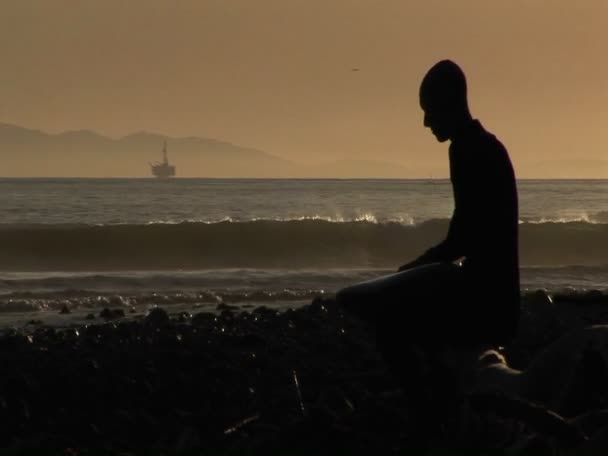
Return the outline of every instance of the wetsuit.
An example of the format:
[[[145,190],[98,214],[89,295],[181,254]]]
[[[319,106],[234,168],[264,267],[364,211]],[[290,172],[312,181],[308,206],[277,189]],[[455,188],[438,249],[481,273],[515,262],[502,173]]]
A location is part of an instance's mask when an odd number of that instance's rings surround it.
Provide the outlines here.
[[[513,168],[506,149],[496,137],[485,130],[478,120],[474,120],[469,126],[453,138],[449,150],[450,170],[455,206],[446,239],[423,255],[425,262],[452,261],[461,257],[466,257],[462,267],[465,280],[464,294],[459,305],[466,321],[462,322],[471,337],[498,344],[504,344],[514,336],[519,318],[520,304],[518,253],[518,198]],[[468,322],[472,318],[478,320]]]
[[[461,345],[504,345],[514,336],[519,318],[520,306],[518,255],[518,202],[514,173],[506,148],[474,119],[468,126],[452,138],[449,153],[451,179],[455,201],[454,210],[446,239],[426,252],[415,262],[418,266],[393,275],[345,288],[337,294],[338,302],[349,311],[376,325],[380,349],[385,353],[393,352],[397,359],[404,343],[415,342]],[[452,262],[466,256],[462,267],[455,266]]]

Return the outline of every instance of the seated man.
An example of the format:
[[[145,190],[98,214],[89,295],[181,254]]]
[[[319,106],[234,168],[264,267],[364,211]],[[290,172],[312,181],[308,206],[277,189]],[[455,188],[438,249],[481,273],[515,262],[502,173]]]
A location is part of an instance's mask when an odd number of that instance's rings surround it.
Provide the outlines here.
[[[420,102],[424,115],[424,126],[429,127],[439,142],[452,141],[449,150],[450,171],[455,207],[446,239],[414,261],[399,267],[399,273],[347,288],[337,294],[337,301],[348,310],[375,323],[380,349],[388,360],[401,357],[404,341],[460,345],[504,345],[514,336],[518,322],[520,300],[518,254],[518,203],[514,172],[506,149],[497,138],[485,130],[479,121],[473,118],[468,108],[466,79],[459,66],[445,59],[432,67],[422,81],[420,92]]]

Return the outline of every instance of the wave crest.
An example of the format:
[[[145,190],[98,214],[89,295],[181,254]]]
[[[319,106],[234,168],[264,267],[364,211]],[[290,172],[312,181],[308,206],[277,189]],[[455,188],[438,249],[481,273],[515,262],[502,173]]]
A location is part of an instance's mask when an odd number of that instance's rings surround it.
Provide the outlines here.
[[[0,225],[0,269],[17,271],[44,270],[206,269],[211,268],[393,267],[416,256],[445,237],[448,225],[448,219],[434,219],[413,226],[396,222],[352,221],[338,223],[314,219],[284,221],[264,220],[241,222],[194,223],[135,225]],[[608,256],[608,225],[583,222],[520,223],[520,248],[522,265],[604,264]]]

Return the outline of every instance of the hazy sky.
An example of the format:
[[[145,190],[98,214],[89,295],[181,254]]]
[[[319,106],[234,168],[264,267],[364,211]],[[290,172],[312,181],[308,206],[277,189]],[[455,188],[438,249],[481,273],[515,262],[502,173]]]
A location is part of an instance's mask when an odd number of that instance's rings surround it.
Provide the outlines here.
[[[413,170],[447,169],[447,146],[438,144],[423,126],[418,100],[418,85],[426,70],[439,59],[450,58],[460,63],[468,76],[471,107],[474,114],[507,145],[519,175],[608,174],[608,151],[608,0],[458,0],[3,0],[0,6],[0,121],[56,132],[73,129],[92,129],[115,137],[141,130],[177,136],[207,136],[257,148],[306,164],[345,158],[383,160],[398,163]]]

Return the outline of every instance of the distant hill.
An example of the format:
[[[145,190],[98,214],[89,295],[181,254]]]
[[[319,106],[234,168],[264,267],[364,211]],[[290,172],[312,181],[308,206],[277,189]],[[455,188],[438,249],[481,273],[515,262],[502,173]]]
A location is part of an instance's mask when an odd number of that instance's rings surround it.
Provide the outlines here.
[[[163,142],[167,141],[170,162],[176,165],[178,177],[334,177],[342,178],[355,177],[408,177],[408,171],[395,164],[371,161],[344,160],[313,166],[304,166],[254,148],[245,147],[214,139],[195,137],[173,138],[161,135],[143,132],[131,134],[118,139],[109,138],[88,130],[71,131],[58,134],[51,134],[36,130],[0,123],[0,176],[23,177],[146,177],[151,175],[148,163],[160,160]]]
[[[242,177],[246,176],[267,177],[279,177],[291,175],[296,172],[297,165],[262,151],[212,139],[191,137],[183,138],[172,138],[161,135],[146,133],[136,133],[117,139],[108,138],[93,132],[84,130],[55,134],[51,134],[7,124],[0,124],[0,149],[2,156],[0,176],[58,176],[103,177],[141,177],[150,175],[148,162],[160,161],[163,142],[167,139],[170,161],[176,165],[178,176]]]

